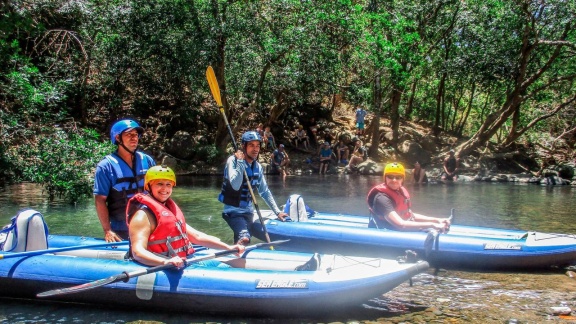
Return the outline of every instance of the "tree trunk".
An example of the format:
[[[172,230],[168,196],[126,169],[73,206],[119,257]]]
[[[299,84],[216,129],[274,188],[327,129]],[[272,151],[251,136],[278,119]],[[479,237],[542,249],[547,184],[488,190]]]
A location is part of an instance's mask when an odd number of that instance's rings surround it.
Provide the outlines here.
[[[397,150],[398,145],[400,116],[399,113],[399,107],[401,99],[402,91],[398,86],[394,84],[391,91],[390,96],[390,114],[392,133],[393,135],[392,144],[395,150]]]
[[[380,75],[377,75],[374,80],[373,93],[373,105],[374,117],[371,123],[372,132],[371,137],[371,145],[369,149],[368,154],[372,159],[377,159],[380,140],[379,128],[381,112],[382,108],[382,98],[381,79]]]
[[[270,112],[270,115],[267,122],[269,125],[276,124],[278,121],[279,116],[288,108],[289,104],[290,103],[286,101],[287,94],[287,90],[281,90],[276,96],[276,103],[272,108]]]
[[[526,94],[526,90],[543,76],[545,72],[549,70],[560,55],[564,43],[551,44],[555,47],[552,53],[543,62],[539,68],[534,70],[531,75],[528,75],[528,67],[533,57],[532,55],[539,46],[548,46],[543,42],[533,41],[534,32],[532,24],[526,23],[523,30],[522,37],[522,44],[519,50],[519,55],[517,67],[514,80],[513,90],[508,94],[505,102],[499,110],[489,115],[487,119],[473,137],[459,147],[457,154],[459,157],[470,154],[475,149],[485,144],[515,112],[527,98]],[[561,41],[565,40],[571,28],[571,23],[567,22],[563,34],[559,37]],[[554,83],[553,82],[543,87],[540,87],[535,91],[534,96],[539,91]],[[541,51],[540,55],[545,55]],[[559,77],[558,81],[563,80]],[[525,20],[530,22],[530,19]]]
[[[474,136],[464,143],[458,148],[457,156],[460,157],[467,155],[480,146],[484,145],[492,136],[494,136],[499,129],[512,114],[517,106],[520,105],[522,100],[517,93],[512,93],[509,98],[500,110],[489,115],[486,120]]]
[[[453,114],[451,120],[450,127],[450,131],[455,131],[456,129],[455,123],[456,121],[456,117],[458,114],[459,109],[459,105],[464,94],[464,90],[463,89],[459,89],[459,94],[457,98],[454,98],[453,103]]]
[[[446,77],[446,73],[443,73],[441,77],[440,82],[438,88],[436,99],[436,109],[435,120],[433,128],[434,128],[434,133],[437,137],[439,134],[441,128],[442,108],[442,103],[444,96],[444,90]]]
[[[413,104],[415,96],[417,85],[417,80],[414,80],[411,86],[411,91],[410,96],[406,105],[406,107],[405,116],[406,120],[411,120],[411,116],[413,111]]]
[[[262,70],[254,93],[250,104],[247,108],[243,110],[238,119],[233,130],[234,133],[236,133],[245,126],[245,121],[247,120],[251,113],[255,111],[259,104],[261,95],[263,91],[264,83],[266,77],[269,71],[272,67],[275,64],[286,55],[289,51],[293,49],[293,45],[290,45],[286,50],[281,52],[273,58],[267,61]],[[269,123],[275,123],[276,118],[270,118]],[[271,116],[275,113],[271,112]]]
[[[86,90],[90,74],[90,68],[92,59],[90,53],[88,53],[88,57],[85,62],[85,66],[83,70],[82,81],[80,89],[80,103],[81,121],[83,125],[88,125],[88,110],[87,106],[88,96]]]
[[[561,104],[560,104],[549,112],[532,120],[527,126],[519,130],[513,128],[507,137],[504,141],[501,146],[504,147],[510,146],[513,143],[528,130],[533,127],[539,122],[543,120],[547,119],[557,114],[558,112],[566,107],[571,106],[576,100],[576,95],[573,96]]]
[[[465,126],[471,110],[475,93],[476,88],[476,84],[475,81],[472,85],[472,87],[467,107],[461,119],[459,120],[456,131],[457,136],[461,137],[463,133],[464,126]]]
[[[267,62],[260,73],[260,75],[252,100],[250,104],[240,115],[237,121],[233,130],[233,133],[235,133],[240,129],[244,127],[245,122],[248,118],[251,113],[255,110],[259,103],[265,78],[267,74],[271,67],[272,62]]]
[[[512,117],[512,126],[507,137],[514,137],[513,133],[514,134],[516,134],[518,130],[520,122],[520,106],[518,106],[514,111]]]

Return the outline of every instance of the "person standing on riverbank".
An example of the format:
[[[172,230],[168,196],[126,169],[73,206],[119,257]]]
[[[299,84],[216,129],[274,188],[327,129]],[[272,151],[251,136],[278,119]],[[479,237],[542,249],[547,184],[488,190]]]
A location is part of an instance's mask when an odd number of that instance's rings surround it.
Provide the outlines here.
[[[357,130],[356,131],[356,135],[361,137],[364,133],[365,125],[365,118],[367,114],[366,110],[365,110],[361,107],[357,107],[356,111],[355,112],[355,122]]]
[[[262,167],[257,160],[261,148],[262,138],[259,134],[253,131],[247,131],[242,136],[242,149],[240,149],[228,158],[224,172],[224,179],[221,192],[218,198],[224,205],[222,216],[234,233],[234,243],[246,245],[250,243],[254,212],[254,206],[249,186],[245,174],[249,180],[253,192],[257,191],[260,196],[277,216],[280,221],[284,221],[288,214],[281,211],[278,207],[271,192],[268,187],[264,176]]]
[[[369,228],[384,228],[401,231],[417,231],[433,229],[443,232],[447,231],[450,226],[450,220],[442,218],[437,218],[414,213],[411,210],[410,196],[407,190],[403,187],[403,183],[405,176],[405,170],[402,164],[398,163],[390,163],[385,166],[384,173],[384,183],[374,186],[369,192],[367,196],[367,202],[370,212]]]
[[[128,230],[125,213],[128,200],[135,194],[143,191],[144,183],[144,177],[148,169],[156,164],[153,158],[142,152],[137,151],[140,138],[144,130],[136,121],[129,119],[124,119],[113,124],[110,133],[111,142],[117,146],[117,150],[100,161],[96,168],[93,192],[97,214],[104,232],[105,242],[117,242],[128,239]]]
[[[319,174],[326,174],[328,170],[332,157],[332,150],[330,146],[330,142],[325,141],[327,142],[324,142],[320,150],[319,156],[320,164]]]

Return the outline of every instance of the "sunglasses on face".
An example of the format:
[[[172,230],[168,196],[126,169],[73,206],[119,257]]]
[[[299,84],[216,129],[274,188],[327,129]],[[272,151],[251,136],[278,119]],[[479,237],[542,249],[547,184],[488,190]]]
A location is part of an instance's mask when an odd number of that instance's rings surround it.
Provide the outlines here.
[[[402,180],[403,178],[403,176],[397,175],[386,175],[386,178],[392,180]]]

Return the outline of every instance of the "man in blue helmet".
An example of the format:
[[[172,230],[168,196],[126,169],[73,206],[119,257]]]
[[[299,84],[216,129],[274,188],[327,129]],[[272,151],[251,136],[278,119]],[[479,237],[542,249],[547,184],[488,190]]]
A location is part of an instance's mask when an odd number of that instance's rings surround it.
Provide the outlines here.
[[[256,131],[247,131],[242,136],[242,149],[240,149],[233,155],[228,158],[224,172],[224,179],[221,192],[218,198],[220,202],[224,203],[224,207],[222,216],[226,221],[234,233],[234,243],[238,244],[247,245],[250,241],[251,236],[250,231],[253,225],[254,207],[248,184],[244,175],[244,171],[248,176],[253,192],[259,194],[269,207],[277,216],[279,220],[284,221],[289,219],[288,214],[281,211],[278,207],[268,187],[262,171],[262,167],[257,160],[261,148],[262,138]]]
[[[113,124],[110,133],[111,142],[117,146],[117,150],[99,162],[95,172],[95,181],[93,191],[97,213],[103,229],[106,242],[117,242],[128,239],[128,228],[126,224],[126,208],[128,200],[137,193],[143,191],[145,174],[149,168],[155,165],[153,158],[142,152],[137,151],[139,140],[144,130],[135,120],[125,119]]]

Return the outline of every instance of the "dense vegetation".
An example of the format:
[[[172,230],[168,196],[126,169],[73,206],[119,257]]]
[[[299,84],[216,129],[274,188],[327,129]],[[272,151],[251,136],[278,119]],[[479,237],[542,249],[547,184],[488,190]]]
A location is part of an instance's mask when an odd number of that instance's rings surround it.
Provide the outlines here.
[[[214,66],[222,91],[225,110],[236,132],[252,124],[252,120],[282,126],[288,114],[319,115],[318,106],[329,120],[342,102],[363,106],[374,113],[376,126],[382,116],[390,120],[394,135],[388,146],[397,147],[400,121],[411,119],[431,123],[436,133],[448,132],[467,139],[457,148],[458,154],[472,154],[489,143],[498,150],[534,145],[552,152],[563,146],[569,154],[555,159],[570,159],[576,138],[575,78],[576,74],[576,2],[561,0],[415,0],[243,1],[227,0],[16,0],[0,2],[0,178],[42,182],[51,194],[66,194],[71,201],[90,195],[89,178],[96,161],[112,148],[104,135],[114,119],[134,115],[148,129],[143,143],[155,154],[166,151],[180,159],[216,161],[225,149],[227,132],[211,100],[205,77],[206,66]],[[192,143],[187,150],[170,150],[170,139],[185,131]],[[377,154],[380,127],[371,127],[372,155]]]

